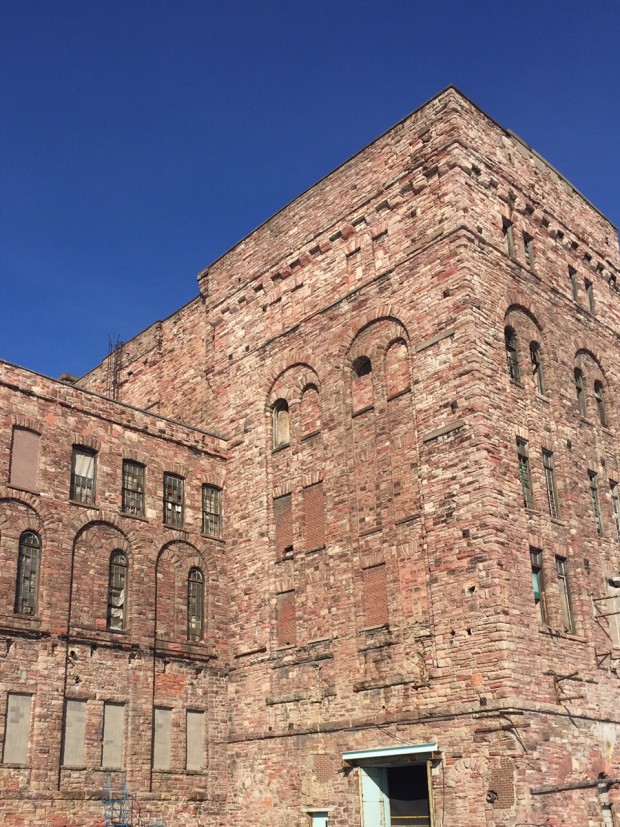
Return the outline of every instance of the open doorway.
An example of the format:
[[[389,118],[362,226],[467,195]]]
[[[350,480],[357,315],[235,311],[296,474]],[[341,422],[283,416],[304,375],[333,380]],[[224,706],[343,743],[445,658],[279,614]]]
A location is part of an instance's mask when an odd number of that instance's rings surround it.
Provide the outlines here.
[[[363,820],[363,827],[433,827],[429,777],[429,762],[402,765],[386,766],[360,766]]]

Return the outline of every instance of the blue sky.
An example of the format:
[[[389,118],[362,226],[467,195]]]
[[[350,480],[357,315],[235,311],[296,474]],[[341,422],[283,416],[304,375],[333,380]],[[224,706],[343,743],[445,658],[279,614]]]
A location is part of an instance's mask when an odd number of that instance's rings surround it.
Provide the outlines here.
[[[620,4],[615,0],[521,0],[512,4],[483,0],[161,0],[0,0],[0,280],[1,292],[0,357],[55,377],[64,371],[82,375],[106,354],[110,335],[126,340],[154,321],[167,316],[197,294],[196,274],[279,208],[444,87],[453,83],[504,126],[513,129],[569,178],[616,226],[620,221]]]

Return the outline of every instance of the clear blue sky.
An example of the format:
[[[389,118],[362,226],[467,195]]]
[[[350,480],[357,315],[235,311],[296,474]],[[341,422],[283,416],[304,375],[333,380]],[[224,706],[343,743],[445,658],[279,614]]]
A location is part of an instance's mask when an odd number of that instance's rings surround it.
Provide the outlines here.
[[[196,274],[279,208],[448,84],[455,84],[502,125],[515,130],[581,189],[615,224],[620,223],[620,3],[616,0],[520,0],[511,4],[489,0],[67,0],[0,0],[0,280],[1,292],[0,357],[55,377],[64,371],[83,374],[106,354],[110,334],[125,340],[197,295]]]

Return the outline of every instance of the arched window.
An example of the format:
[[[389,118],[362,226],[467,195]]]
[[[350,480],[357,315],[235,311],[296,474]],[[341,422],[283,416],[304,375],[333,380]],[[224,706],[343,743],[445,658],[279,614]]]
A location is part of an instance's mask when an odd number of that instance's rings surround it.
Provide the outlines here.
[[[352,367],[352,400],[354,412],[364,410],[373,406],[374,399],[373,395],[372,366],[370,359],[365,356],[360,356],[354,360]]]
[[[125,629],[126,612],[127,555],[119,550],[112,552],[110,559],[109,572],[107,617],[107,628],[111,630],[121,630]]]
[[[587,406],[585,388],[584,377],[582,372],[579,368],[575,368],[574,373],[575,384],[577,395],[578,406],[581,416],[586,417],[587,415]]]
[[[189,573],[188,580],[188,596],[187,600],[188,622],[188,628],[187,635],[189,641],[202,641],[203,637],[204,617],[204,579],[202,571],[198,568],[192,568]]]
[[[301,423],[302,437],[317,433],[321,428],[321,413],[319,392],[315,384],[310,384],[305,387],[301,399]]]
[[[599,380],[594,381],[594,391],[596,402],[599,419],[602,426],[607,428],[607,421],[603,383]]]
[[[278,399],[273,406],[273,447],[277,448],[286,446],[290,444],[289,407],[286,399]]]
[[[542,395],[546,395],[546,391],[544,378],[543,361],[541,348],[539,343],[534,341],[530,343],[530,357],[532,369],[532,372],[538,393]]]
[[[520,382],[520,374],[518,358],[517,336],[513,328],[508,325],[504,331],[505,346],[508,372],[511,379],[517,382]]]
[[[32,531],[25,531],[20,538],[19,545],[15,602],[15,612],[28,615],[35,615],[37,611],[37,602],[41,547],[40,537]]]

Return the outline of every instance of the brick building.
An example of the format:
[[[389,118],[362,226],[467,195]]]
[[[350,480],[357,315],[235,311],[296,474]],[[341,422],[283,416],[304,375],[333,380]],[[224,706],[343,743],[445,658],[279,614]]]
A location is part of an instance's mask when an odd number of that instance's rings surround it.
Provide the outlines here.
[[[199,275],[199,297],[137,336],[77,383],[54,381],[3,363],[1,372],[0,501],[2,803],[5,825],[101,825],[103,770],[122,770],[145,813],[163,812],[167,825],[314,827],[580,825],[614,827],[620,822],[620,717],[617,710],[620,655],[620,312],[618,234],[608,220],[532,149],[481,112],[457,90],[450,87],[291,203]]]

